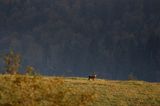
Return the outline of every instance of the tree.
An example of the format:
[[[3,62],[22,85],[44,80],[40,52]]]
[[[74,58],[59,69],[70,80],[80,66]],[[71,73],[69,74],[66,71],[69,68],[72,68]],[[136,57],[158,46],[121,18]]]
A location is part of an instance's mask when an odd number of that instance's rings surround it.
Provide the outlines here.
[[[35,75],[36,74],[35,70],[36,71],[34,67],[30,66],[27,66],[25,69],[26,74],[29,75]]]
[[[137,78],[132,74],[134,73],[130,73],[128,76],[128,80],[137,80]]]
[[[21,58],[20,54],[16,53],[15,53],[12,51],[11,51],[4,56],[5,68],[6,73],[11,74],[17,74],[18,71],[20,67],[21,59]]]

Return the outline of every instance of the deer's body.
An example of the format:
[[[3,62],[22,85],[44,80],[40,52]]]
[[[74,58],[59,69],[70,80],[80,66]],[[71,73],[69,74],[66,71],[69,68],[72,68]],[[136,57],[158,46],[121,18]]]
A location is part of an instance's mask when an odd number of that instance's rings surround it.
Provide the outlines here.
[[[88,76],[88,80],[92,79],[93,80],[97,79],[96,78],[96,74]]]

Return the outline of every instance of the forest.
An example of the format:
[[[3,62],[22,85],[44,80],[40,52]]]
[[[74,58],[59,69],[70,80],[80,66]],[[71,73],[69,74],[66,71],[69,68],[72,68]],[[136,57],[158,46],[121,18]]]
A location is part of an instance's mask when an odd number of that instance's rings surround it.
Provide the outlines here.
[[[11,49],[19,53],[23,56],[22,65],[21,69],[23,69],[26,64],[35,66],[39,72],[46,75],[84,76],[86,76],[91,73],[95,72],[99,78],[114,79],[119,79],[124,80],[128,78],[128,75],[132,73],[139,80],[151,81],[155,82],[160,81],[160,10],[160,0],[0,0],[0,55],[3,55]],[[0,57],[0,67],[2,67],[4,63]]]

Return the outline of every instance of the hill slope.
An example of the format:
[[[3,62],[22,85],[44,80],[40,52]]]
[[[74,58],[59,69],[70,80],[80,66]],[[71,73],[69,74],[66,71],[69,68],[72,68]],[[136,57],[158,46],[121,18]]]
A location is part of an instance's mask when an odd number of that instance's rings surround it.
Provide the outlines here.
[[[23,67],[26,65],[30,65],[34,66],[40,70],[42,74],[51,75],[61,75],[66,71],[65,75],[72,76],[78,75],[79,76],[87,75],[95,71],[104,78],[115,79],[127,79],[128,74],[133,73],[138,79],[147,81],[160,82],[160,16],[159,12],[160,8],[160,0],[0,0],[0,54],[7,51],[11,48],[23,55]],[[4,64],[0,60],[0,66]]]
[[[150,83],[142,81],[116,81],[102,80],[98,79],[95,81],[89,81],[85,78],[77,78],[47,77],[35,76],[11,75],[13,76],[7,75],[0,75],[0,105],[3,106],[38,106],[83,106],[87,105],[98,106],[106,106],[110,105],[117,106],[136,106],[134,105],[140,106],[138,105],[145,106],[156,106],[160,105],[160,84],[158,83]]]

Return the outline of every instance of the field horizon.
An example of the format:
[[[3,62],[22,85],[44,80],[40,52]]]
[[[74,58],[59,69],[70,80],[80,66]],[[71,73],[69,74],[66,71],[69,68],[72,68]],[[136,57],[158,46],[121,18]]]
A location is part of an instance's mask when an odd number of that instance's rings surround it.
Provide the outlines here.
[[[89,82],[88,78],[78,77],[71,77],[43,76],[39,76],[17,75],[0,75],[0,105],[3,106],[159,106],[160,104],[160,83],[154,83],[143,81],[137,81],[129,80],[131,81],[111,80],[97,79],[94,81],[90,80]]]

